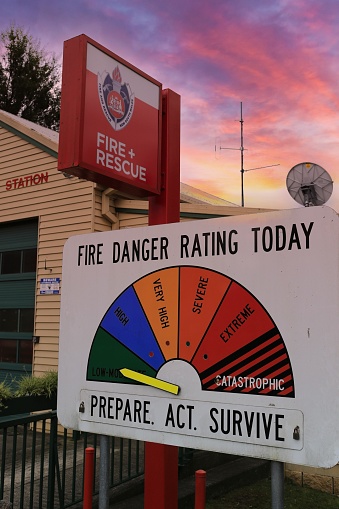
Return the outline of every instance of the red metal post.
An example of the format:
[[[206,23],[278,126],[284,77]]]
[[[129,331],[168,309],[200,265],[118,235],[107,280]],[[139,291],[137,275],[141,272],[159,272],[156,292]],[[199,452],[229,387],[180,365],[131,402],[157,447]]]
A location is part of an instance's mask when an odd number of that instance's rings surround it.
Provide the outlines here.
[[[161,191],[160,195],[149,198],[149,225],[155,225],[171,223],[180,221],[180,96],[171,90],[167,89],[163,91],[162,103],[163,123],[162,121],[161,172]]]
[[[93,495],[94,470],[94,454],[95,450],[91,447],[87,447],[85,450],[84,478],[84,488],[83,505],[83,509],[92,509]]]
[[[153,225],[179,222],[180,218],[180,96],[171,90],[164,90],[162,100],[163,113],[162,132],[162,147],[161,168],[162,180],[161,195],[149,198],[149,225]],[[145,450],[144,509],[178,509],[178,447],[152,443],[145,443]]]
[[[205,509],[206,501],[206,471],[202,470],[197,470],[195,473],[195,504],[194,509]]]

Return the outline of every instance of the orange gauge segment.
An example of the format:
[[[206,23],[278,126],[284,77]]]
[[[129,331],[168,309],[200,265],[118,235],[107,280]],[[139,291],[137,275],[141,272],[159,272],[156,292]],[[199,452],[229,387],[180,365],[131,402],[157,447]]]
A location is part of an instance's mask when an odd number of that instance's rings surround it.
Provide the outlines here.
[[[179,277],[179,267],[174,267],[155,272],[142,278],[134,284],[134,288],[150,324],[163,355],[166,360],[177,358],[178,354],[178,299]]]
[[[188,361],[190,361],[203,338],[207,329],[221,302],[231,282],[230,279],[216,272],[200,267],[181,267],[180,272],[180,321],[179,332],[180,336],[179,357]]]

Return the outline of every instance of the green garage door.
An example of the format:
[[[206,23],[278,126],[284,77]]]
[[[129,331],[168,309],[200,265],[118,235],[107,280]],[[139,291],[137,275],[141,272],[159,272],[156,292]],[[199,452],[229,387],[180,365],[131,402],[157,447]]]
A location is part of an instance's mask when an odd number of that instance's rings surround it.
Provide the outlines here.
[[[31,373],[32,365],[34,317],[36,275],[38,220],[13,222],[0,224],[0,382],[5,379],[9,382],[25,373]]]

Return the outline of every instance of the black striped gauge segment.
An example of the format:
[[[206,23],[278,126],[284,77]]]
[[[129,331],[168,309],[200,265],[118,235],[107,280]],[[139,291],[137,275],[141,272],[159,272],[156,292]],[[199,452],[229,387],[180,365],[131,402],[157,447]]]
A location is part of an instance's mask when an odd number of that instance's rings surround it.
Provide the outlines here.
[[[116,298],[103,317],[94,336],[88,360],[87,380],[127,384],[139,384],[135,380],[123,376],[120,370],[126,368],[154,378],[165,363],[176,359],[188,362],[198,373],[203,391],[212,391],[295,398],[293,372],[286,346],[276,325],[262,304],[245,288],[236,281],[216,271],[207,268],[194,266],[176,266],[159,270],[146,275],[129,286]]]

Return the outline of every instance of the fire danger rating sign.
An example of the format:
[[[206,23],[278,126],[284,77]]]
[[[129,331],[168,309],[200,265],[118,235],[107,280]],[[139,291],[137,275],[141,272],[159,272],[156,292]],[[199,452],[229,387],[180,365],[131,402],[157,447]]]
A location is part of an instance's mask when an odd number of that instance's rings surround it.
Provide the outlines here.
[[[339,226],[337,214],[329,208],[320,207],[237,217],[232,217],[78,236],[68,239],[64,250],[60,345],[59,418],[64,425],[78,430],[314,466],[333,466],[339,458],[338,406],[336,402],[336,391],[339,377],[336,362],[339,352],[337,337],[339,328],[338,293]]]

